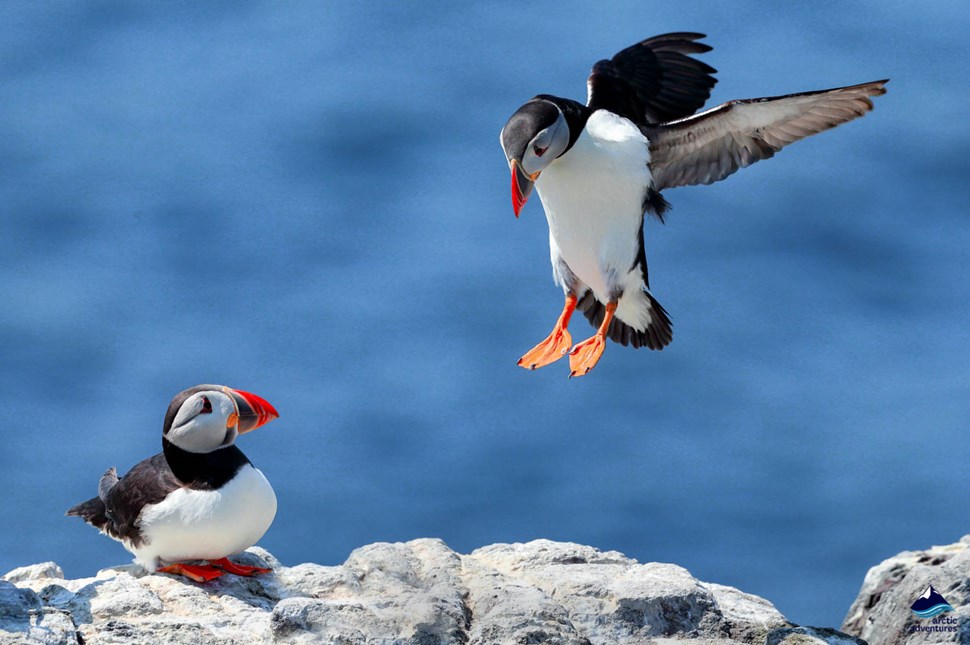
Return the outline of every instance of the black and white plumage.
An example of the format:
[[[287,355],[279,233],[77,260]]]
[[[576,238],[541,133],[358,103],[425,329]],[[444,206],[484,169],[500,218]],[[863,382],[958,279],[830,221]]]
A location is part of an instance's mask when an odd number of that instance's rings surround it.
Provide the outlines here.
[[[668,205],[660,191],[677,186],[712,183],[773,154],[788,144],[859,117],[872,109],[871,97],[884,94],[886,80],[826,90],[766,98],[732,101],[695,115],[709,97],[715,70],[690,56],[710,51],[701,34],[684,32],[656,36],[621,51],[611,59],[596,62],[589,77],[587,104],[549,95],[538,95],[518,109],[504,126],[500,139],[512,172],[512,200],[516,217],[535,186],[543,203],[550,231],[550,251],[554,277],[566,295],[566,307],[551,335],[520,359],[521,366],[534,369],[570,353],[571,377],[585,374],[597,363],[607,337],[620,344],[661,349],[672,341],[672,327],[667,313],[650,292],[643,236],[643,216],[648,212],[662,220]],[[573,347],[566,328],[573,310],[578,308],[598,330],[594,337]]]
[[[219,560],[254,545],[270,526],[275,516],[277,503],[274,491],[265,477],[234,444],[238,435],[252,430],[278,417],[272,405],[254,394],[218,385],[201,385],[183,391],[174,397],[165,416],[163,427],[162,452],[137,464],[121,479],[112,467],[99,479],[98,496],[69,509],[66,514],[78,516],[124,545],[147,570],[154,571],[164,564],[193,560]]]

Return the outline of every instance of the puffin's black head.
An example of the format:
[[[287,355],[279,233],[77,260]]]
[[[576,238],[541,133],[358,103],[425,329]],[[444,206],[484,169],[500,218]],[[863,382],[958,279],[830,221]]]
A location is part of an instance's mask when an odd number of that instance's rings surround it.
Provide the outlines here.
[[[553,102],[542,97],[536,97],[525,104],[514,113],[502,129],[500,140],[512,173],[512,202],[516,218],[527,200],[540,173],[554,160],[567,149],[570,141],[569,127],[561,109]]]
[[[278,413],[272,405],[257,395],[219,385],[199,385],[181,392],[174,397],[166,413],[163,426],[163,437],[183,450],[196,453],[207,453],[232,444],[238,435],[251,431],[278,417]]]

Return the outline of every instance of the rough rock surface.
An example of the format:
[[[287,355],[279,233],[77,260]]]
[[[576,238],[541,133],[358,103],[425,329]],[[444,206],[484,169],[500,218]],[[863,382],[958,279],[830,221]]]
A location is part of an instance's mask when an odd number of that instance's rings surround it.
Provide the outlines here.
[[[859,594],[849,611],[842,627],[845,632],[861,637],[873,645],[889,644],[902,645],[913,643],[957,643],[970,644],[970,535],[966,535],[958,543],[946,546],[936,546],[923,551],[906,551],[884,561],[868,571]],[[954,609],[934,618],[922,619],[911,611],[911,605],[932,585]]]
[[[149,575],[133,565],[103,570],[92,578],[66,580],[57,564],[49,563],[16,569],[0,579],[0,643],[161,643],[180,645],[292,643],[444,645],[512,644],[595,645],[605,644],[670,645],[676,643],[786,645],[853,644],[862,642],[835,631],[792,626],[768,601],[725,586],[700,582],[676,564],[641,564],[616,552],[603,552],[591,547],[540,540],[524,544],[497,544],[462,556],[439,540],[423,539],[401,544],[374,544],[355,550],[341,567],[310,564],[285,567],[266,551],[256,547],[234,558],[244,564],[272,567],[274,573],[251,578],[227,575],[205,585],[164,574]]]

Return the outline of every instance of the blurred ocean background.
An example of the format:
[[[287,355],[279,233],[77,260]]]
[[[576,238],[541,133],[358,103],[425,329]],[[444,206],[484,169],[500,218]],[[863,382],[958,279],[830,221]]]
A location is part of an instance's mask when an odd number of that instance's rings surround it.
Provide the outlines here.
[[[282,418],[239,442],[275,486],[281,506],[262,544],[286,563],[337,564],[364,543],[436,536],[463,553],[489,543],[552,538],[685,566],[697,577],[765,596],[794,622],[838,626],[870,566],[899,551],[953,542],[970,531],[970,270],[970,84],[966,83],[970,16],[965,2],[818,2],[782,7],[760,2],[337,3],[339,2],[5,2],[0,5],[0,505],[0,570],[53,559],[75,578],[131,559],[121,547],[63,511],[95,493],[99,475],[110,465],[125,469],[159,450],[162,415],[175,392],[201,382],[223,383],[265,396]],[[548,333],[562,306],[550,276],[545,218],[536,198],[516,221],[498,131],[518,105],[541,91],[583,100],[590,65],[647,36],[675,30],[703,31],[716,49],[700,58],[720,71],[711,103],[892,78],[872,115],[805,141],[714,186],[669,190],[669,224],[645,224],[653,292],[674,318],[674,343],[661,353],[610,346],[592,375],[568,382],[565,362],[529,373],[515,361]],[[577,342],[593,330],[579,317],[572,327]]]

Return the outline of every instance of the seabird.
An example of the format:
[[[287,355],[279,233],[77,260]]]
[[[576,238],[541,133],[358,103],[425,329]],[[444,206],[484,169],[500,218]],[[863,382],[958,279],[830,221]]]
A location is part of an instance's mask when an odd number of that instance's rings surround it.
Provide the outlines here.
[[[68,516],[77,516],[123,544],[148,571],[181,574],[202,583],[228,573],[249,576],[271,570],[235,564],[227,558],[255,544],[272,524],[278,504],[269,481],[234,444],[238,435],[251,431],[280,416],[271,404],[255,394],[219,385],[201,385],[182,391],[172,399],[163,422],[162,452],[137,464],[121,479],[112,467],[99,479],[98,496],[68,509]],[[199,560],[209,561],[209,566],[185,563]]]
[[[550,252],[554,280],[565,292],[565,306],[550,335],[519,360],[521,367],[534,370],[570,354],[570,377],[586,375],[601,358],[607,337],[621,344],[660,350],[673,340],[670,317],[649,290],[643,228],[645,212],[662,220],[669,205],[660,192],[667,188],[716,182],[755,162],[770,157],[786,145],[862,116],[872,108],[871,97],[885,93],[885,80],[844,87],[771,97],[730,101],[695,115],[707,100],[716,81],[713,68],[689,56],[712,50],[699,33],[679,32],[651,37],[595,64],[588,79],[587,104],[542,93],[521,106],[503,127],[500,140],[510,168],[513,209],[517,218],[534,186],[543,204],[549,227]],[[567,327],[576,308],[598,329],[592,337],[573,346]]]

